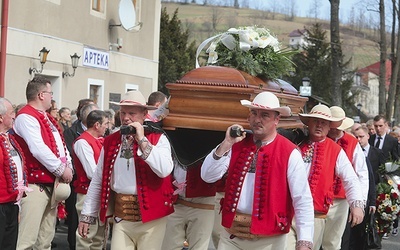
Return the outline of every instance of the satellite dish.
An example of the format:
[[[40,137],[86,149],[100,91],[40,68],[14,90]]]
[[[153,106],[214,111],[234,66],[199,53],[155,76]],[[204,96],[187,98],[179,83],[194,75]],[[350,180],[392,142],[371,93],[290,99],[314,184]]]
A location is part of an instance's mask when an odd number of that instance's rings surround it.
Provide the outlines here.
[[[121,0],[119,4],[119,18],[122,26],[125,30],[129,31],[133,29],[137,26],[136,21],[136,13],[134,5],[132,1],[133,0]]]

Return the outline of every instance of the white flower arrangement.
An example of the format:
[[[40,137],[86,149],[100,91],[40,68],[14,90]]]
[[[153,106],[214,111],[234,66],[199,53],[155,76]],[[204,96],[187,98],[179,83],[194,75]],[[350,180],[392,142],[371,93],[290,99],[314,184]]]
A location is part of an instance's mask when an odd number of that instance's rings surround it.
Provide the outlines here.
[[[277,38],[271,35],[268,29],[251,26],[246,27],[241,27],[238,29],[234,28],[230,28],[227,32],[222,34],[219,39],[213,41],[205,53],[209,53],[208,62],[210,64],[217,63],[218,56],[218,52],[216,50],[218,43],[222,42],[221,43],[231,50],[234,50],[236,46],[236,39],[233,35],[239,35],[239,49],[246,52],[252,50],[259,48],[263,49],[270,45],[273,48],[274,52],[278,52],[280,49],[280,45]]]
[[[282,50],[281,45],[276,37],[272,35],[268,29],[255,26],[246,26],[248,27],[230,28],[228,31],[210,38],[203,42],[199,47],[197,54],[203,49],[205,45],[211,42],[206,51],[208,55],[207,64],[213,65],[233,67],[246,72],[254,76],[260,76],[269,79],[275,79],[279,78],[283,75],[287,75],[292,68],[293,64],[289,57],[295,52],[291,50]]]
[[[385,233],[390,232],[391,226],[393,221],[399,216],[400,212],[400,194],[398,186],[390,177],[386,176],[386,181],[380,182],[377,186],[377,198],[376,202],[377,212],[378,231],[381,236]]]

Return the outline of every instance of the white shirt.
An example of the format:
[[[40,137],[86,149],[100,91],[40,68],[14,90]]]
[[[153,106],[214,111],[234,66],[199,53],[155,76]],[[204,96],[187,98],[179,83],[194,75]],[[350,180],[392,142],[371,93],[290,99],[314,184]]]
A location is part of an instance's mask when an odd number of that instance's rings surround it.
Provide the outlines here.
[[[178,162],[175,162],[175,165],[173,173],[174,177],[175,180],[178,184],[183,183],[186,181],[187,171],[180,166]],[[180,196],[185,197],[186,189],[186,187],[183,187],[182,191],[180,192],[179,193]]]
[[[18,181],[24,180],[23,179],[23,169],[22,162],[21,158],[19,154],[15,155],[17,156],[12,156],[12,160],[13,160],[16,166],[17,171],[17,175]]]
[[[368,198],[369,184],[369,174],[365,155],[359,143],[357,143],[356,147],[353,154],[353,159],[352,164],[360,182],[361,187],[362,191],[363,197],[364,202],[366,202]]]
[[[364,149],[363,154],[364,152],[365,157],[368,157],[368,154],[370,149],[370,145],[367,143],[365,147],[362,149]]]
[[[29,150],[36,159],[50,172],[56,175],[57,171],[60,171],[61,161],[51,150],[45,143],[41,135],[41,128],[39,123],[37,119],[27,114],[21,114],[16,117],[14,125],[14,129],[15,133],[22,137],[25,141],[28,146]],[[68,151],[64,146],[61,136],[58,131],[53,131],[53,135],[55,139],[58,150],[60,157],[67,157],[67,162],[71,163],[71,159]],[[64,172],[62,170],[61,174]]]
[[[94,157],[94,153],[93,149],[85,139],[78,139],[73,145],[73,149],[76,155],[81,163],[86,174],[89,180],[91,180],[94,173],[96,169],[97,165]]]
[[[386,134],[384,134],[381,136],[379,136],[377,133],[376,135],[373,146],[375,146],[378,140],[378,136],[379,137],[381,137],[379,147],[379,149],[382,149],[385,137],[386,137]]]
[[[127,159],[120,157],[120,149],[116,158],[111,179],[111,189],[117,193],[126,194],[137,194],[136,175],[134,161],[132,157],[129,161],[129,169],[127,166]],[[151,152],[145,161],[157,176],[164,178],[171,174],[173,167],[170,144],[166,136],[162,134],[156,146],[154,145]],[[104,157],[104,147],[101,151],[97,167],[91,182],[84,202],[83,209],[81,214],[94,217],[97,217],[100,207],[101,192]],[[139,146],[137,153],[141,157],[142,152]]]
[[[310,190],[303,160],[300,152],[295,148],[290,155],[288,165],[287,178],[295,212],[295,219],[298,231],[297,232],[297,240],[313,241],[314,223],[314,213],[312,197]],[[201,171],[201,178],[208,183],[213,183],[221,179],[228,169],[231,158],[231,151],[225,156],[218,160],[215,160],[212,156],[216,149],[216,147],[205,159]],[[242,213],[251,214],[254,195],[254,183],[255,173],[247,173],[243,184],[239,202],[237,207],[237,211]]]

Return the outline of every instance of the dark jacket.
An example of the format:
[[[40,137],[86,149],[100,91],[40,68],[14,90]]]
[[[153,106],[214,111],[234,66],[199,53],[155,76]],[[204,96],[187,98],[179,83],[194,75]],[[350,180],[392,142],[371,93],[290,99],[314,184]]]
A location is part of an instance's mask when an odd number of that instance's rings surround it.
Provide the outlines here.
[[[368,194],[367,207],[370,206],[376,206],[376,188],[375,184],[374,173],[370,162],[367,157],[366,159],[367,167],[368,167],[369,179],[369,187]]]
[[[379,149],[372,146],[370,146],[367,158],[368,159],[370,163],[374,174],[375,184],[379,184],[377,183],[381,182],[381,178],[379,172],[379,167],[385,163],[385,157],[382,151],[382,150]]]
[[[80,120],[76,120],[72,125],[71,127],[67,129],[63,132],[64,136],[64,139],[68,150],[69,150],[71,157],[74,155],[74,151],[72,147],[74,141],[84,132],[81,121]]]
[[[384,139],[383,144],[382,150],[385,157],[385,162],[391,160],[395,161],[399,160],[400,156],[399,149],[399,144],[397,139],[387,134]],[[374,143],[377,135],[375,134],[376,135],[372,135],[369,140],[369,144],[373,147],[374,147]]]

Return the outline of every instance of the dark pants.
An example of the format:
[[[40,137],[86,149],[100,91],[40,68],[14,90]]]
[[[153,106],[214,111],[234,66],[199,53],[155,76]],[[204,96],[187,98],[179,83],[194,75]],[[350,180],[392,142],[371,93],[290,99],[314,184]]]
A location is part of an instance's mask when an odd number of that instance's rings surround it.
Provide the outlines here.
[[[0,249],[5,250],[14,250],[16,249],[18,233],[18,221],[19,207],[12,203],[7,203],[3,204],[0,204]]]
[[[68,235],[67,237],[69,245],[69,249],[71,250],[75,250],[76,244],[76,232],[78,225],[78,217],[76,209],[77,196],[74,190],[74,188],[71,181],[70,188],[71,186],[71,193],[69,197],[65,202],[66,206],[67,217]]]
[[[359,224],[353,227],[352,228],[349,222],[347,225],[348,229],[349,232],[347,240],[348,240],[349,244],[345,246],[344,250],[348,249],[353,250],[364,250],[368,249],[367,244],[366,234],[365,229],[366,231],[366,226],[370,218],[369,213],[369,206],[367,206],[365,210],[365,215],[363,221]]]

